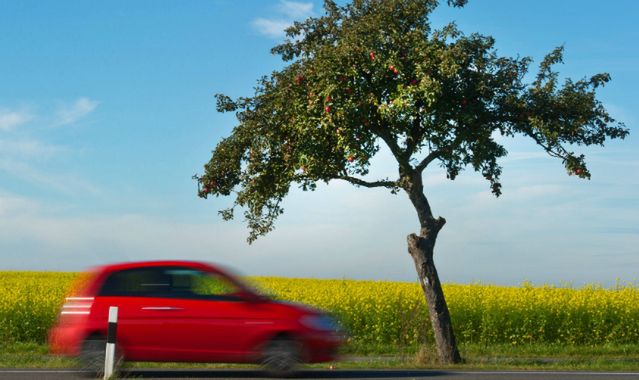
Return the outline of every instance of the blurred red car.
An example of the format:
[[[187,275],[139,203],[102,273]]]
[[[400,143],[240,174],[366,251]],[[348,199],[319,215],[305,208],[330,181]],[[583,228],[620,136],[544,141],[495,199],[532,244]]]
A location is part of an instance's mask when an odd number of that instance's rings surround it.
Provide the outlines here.
[[[49,340],[52,353],[79,357],[86,366],[97,371],[103,367],[109,306],[118,306],[117,351],[123,360],[130,361],[261,363],[274,373],[285,373],[293,370],[297,364],[330,361],[336,359],[336,352],[343,340],[334,319],[319,311],[305,306],[276,301],[259,294],[232,275],[214,266],[202,263],[183,261],[154,261],[104,266],[91,271],[71,297],[67,298],[56,323],[50,332]]]

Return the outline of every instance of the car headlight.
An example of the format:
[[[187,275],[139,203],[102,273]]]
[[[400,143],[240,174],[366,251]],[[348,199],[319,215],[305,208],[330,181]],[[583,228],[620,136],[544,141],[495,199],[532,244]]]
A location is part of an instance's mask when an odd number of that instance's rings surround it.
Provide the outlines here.
[[[300,323],[305,326],[312,329],[324,331],[335,331],[339,330],[339,326],[336,320],[332,317],[328,315],[308,315],[300,318]]]

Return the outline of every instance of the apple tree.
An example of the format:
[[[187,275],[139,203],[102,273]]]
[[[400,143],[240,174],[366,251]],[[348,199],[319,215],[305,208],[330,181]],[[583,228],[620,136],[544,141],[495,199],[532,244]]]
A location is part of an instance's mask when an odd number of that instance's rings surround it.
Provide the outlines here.
[[[428,17],[438,5],[439,0],[357,0],[342,6],[326,0],[323,15],[298,22],[288,28],[286,41],[271,50],[287,63],[282,69],[260,79],[252,96],[233,99],[221,94],[216,95],[218,112],[236,112],[237,124],[230,135],[217,144],[203,174],[197,176],[200,197],[217,196],[234,196],[234,206],[219,212],[225,220],[232,219],[236,208],[242,209],[249,231],[248,243],[272,230],[276,219],[283,211],[282,202],[292,185],[312,191],[318,182],[347,181],[358,187],[387,188],[392,194],[405,193],[414,207],[420,231],[407,236],[408,246],[427,303],[440,361],[447,364],[460,361],[449,313],[433,259],[435,241],[446,220],[433,215],[423,184],[423,172],[433,165],[442,166],[451,181],[463,170],[469,168],[482,174],[495,197],[501,194],[499,158],[506,156],[507,150],[495,140],[496,136],[526,135],[550,156],[560,160],[569,174],[585,179],[591,178],[583,155],[573,151],[580,146],[603,145],[607,139],[623,138],[629,133],[623,124],[615,121],[596,97],[596,90],[611,79],[607,73],[577,80],[559,80],[555,65],[562,62],[563,47],[555,48],[540,62],[538,72],[525,81],[532,59],[525,57],[504,57],[497,54],[492,37],[479,34],[464,34],[452,23],[440,29],[431,28]],[[383,146],[391,151],[397,165],[397,176],[393,178],[369,178],[370,160]],[[448,0],[449,5],[461,7],[467,0]]]

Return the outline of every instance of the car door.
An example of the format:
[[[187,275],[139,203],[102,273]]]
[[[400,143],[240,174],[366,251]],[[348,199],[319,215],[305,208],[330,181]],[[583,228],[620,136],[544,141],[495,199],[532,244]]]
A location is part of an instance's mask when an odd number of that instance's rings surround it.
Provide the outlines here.
[[[251,301],[243,295],[244,291],[222,273],[186,268],[174,268],[168,272],[172,280],[172,290],[175,294],[174,305],[181,308],[170,314],[175,317],[167,321],[172,332],[182,337],[180,344],[175,345],[184,355],[195,361],[248,361],[256,339],[272,326],[274,322],[268,308],[263,304]]]
[[[170,278],[166,276],[166,267],[144,267],[123,270],[112,273],[105,280],[96,300],[98,312],[106,316],[109,306],[118,306],[118,318],[117,341],[122,348],[126,357],[131,360],[142,360],[157,361],[166,360],[178,347],[179,341],[168,327],[170,326],[169,320],[174,316],[167,312],[181,310],[172,303]]]

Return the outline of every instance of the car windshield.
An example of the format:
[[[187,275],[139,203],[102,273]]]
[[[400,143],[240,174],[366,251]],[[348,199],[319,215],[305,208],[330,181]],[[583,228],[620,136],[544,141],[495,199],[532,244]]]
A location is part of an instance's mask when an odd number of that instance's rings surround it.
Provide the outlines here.
[[[237,284],[246,291],[260,298],[266,299],[270,298],[264,290],[258,284],[258,283],[247,277],[240,274],[236,271],[227,267],[223,267],[224,272],[228,274]]]

